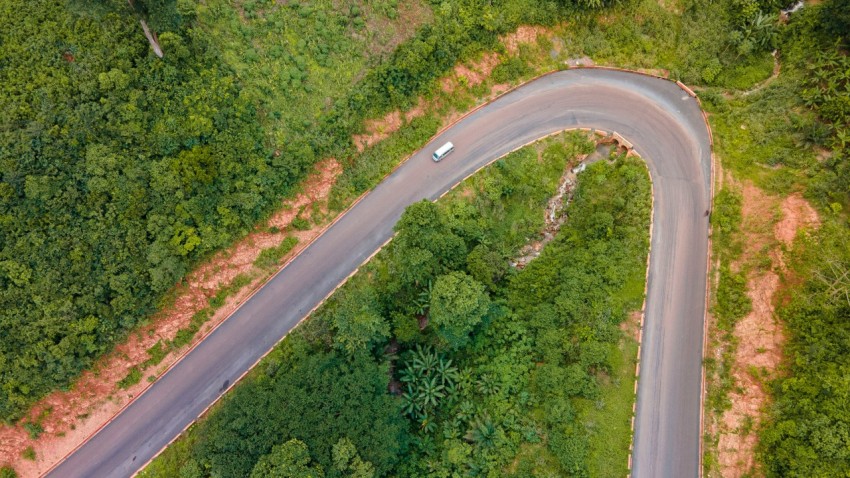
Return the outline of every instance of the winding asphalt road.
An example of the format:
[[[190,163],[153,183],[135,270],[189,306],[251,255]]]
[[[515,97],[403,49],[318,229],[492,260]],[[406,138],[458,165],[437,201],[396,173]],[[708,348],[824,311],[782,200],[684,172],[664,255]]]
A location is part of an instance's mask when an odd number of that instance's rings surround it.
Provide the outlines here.
[[[393,226],[407,205],[424,198],[435,199],[466,176],[508,152],[552,132],[568,128],[586,127],[621,133],[647,161],[654,184],[655,204],[650,268],[637,407],[633,477],[698,477],[699,455],[702,344],[705,295],[710,194],[710,141],[697,102],[672,82],[618,71],[589,69],[558,72],[533,81],[469,115],[435,139],[380,184],[183,359],[103,429],[49,473],[50,477],[124,477],[131,476],[201,413],[356,268],[391,236]],[[455,152],[440,163],[431,162],[430,152],[449,139],[455,144]]]

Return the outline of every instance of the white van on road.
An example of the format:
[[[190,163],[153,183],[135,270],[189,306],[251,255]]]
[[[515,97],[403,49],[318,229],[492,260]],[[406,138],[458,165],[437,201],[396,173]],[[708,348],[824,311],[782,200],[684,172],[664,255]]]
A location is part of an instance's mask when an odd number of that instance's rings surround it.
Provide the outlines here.
[[[435,162],[438,162],[454,150],[454,145],[450,142],[448,142],[439,148],[434,152],[432,157]]]

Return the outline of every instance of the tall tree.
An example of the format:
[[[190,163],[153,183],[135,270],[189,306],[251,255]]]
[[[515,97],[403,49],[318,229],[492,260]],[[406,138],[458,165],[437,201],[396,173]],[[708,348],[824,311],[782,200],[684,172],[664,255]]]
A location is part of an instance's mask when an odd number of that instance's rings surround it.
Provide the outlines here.
[[[324,478],[324,472],[321,465],[313,464],[306,444],[296,439],[292,439],[284,443],[273,447],[270,453],[261,457],[251,472],[251,478]]]
[[[430,311],[431,317],[431,322],[436,329],[438,335],[451,349],[456,349],[466,344],[470,338],[470,334],[482,321],[489,310],[490,299],[483,285],[464,272],[454,271],[437,278],[432,290]]]
[[[332,325],[335,331],[334,341],[339,348],[351,355],[361,351],[370,351],[374,346],[383,342],[390,335],[389,324],[382,316],[378,306],[379,301],[374,288],[370,287],[353,287],[346,287],[345,292],[330,315]]]

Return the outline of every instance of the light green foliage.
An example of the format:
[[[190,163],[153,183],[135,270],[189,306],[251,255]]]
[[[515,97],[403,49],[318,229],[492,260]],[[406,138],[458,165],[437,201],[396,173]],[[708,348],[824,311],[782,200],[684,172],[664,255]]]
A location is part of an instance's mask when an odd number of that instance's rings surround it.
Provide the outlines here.
[[[329,313],[330,321],[335,333],[334,338],[335,344],[349,355],[353,355],[361,351],[370,351],[377,345],[385,342],[390,335],[389,324],[382,316],[380,305],[376,292],[373,288],[359,286],[353,284],[344,288],[338,299],[333,301],[334,305]]]
[[[284,443],[273,447],[270,453],[262,456],[251,472],[250,478],[324,478],[324,473],[321,466],[311,464],[311,458],[307,446],[302,442],[296,439],[292,439]]]
[[[816,158],[811,149],[806,147],[807,141],[803,129],[814,125],[811,113],[801,108],[799,97],[799,72],[792,71],[785,72],[765,89],[748,96],[727,100],[709,93],[705,95],[707,109],[714,113],[710,119],[715,136],[716,151],[726,167],[732,168],[739,177],[750,179],[771,192],[785,194],[801,180],[790,173],[794,170],[814,170],[817,166]]]
[[[464,272],[456,271],[437,277],[431,295],[430,316],[432,325],[436,328],[438,336],[452,349],[460,348],[468,342],[470,334],[482,321],[489,310],[490,300],[484,286]]]
[[[254,266],[265,269],[278,267],[281,259],[293,249],[298,242],[297,238],[293,236],[288,236],[277,246],[262,250],[254,262]]]
[[[781,30],[775,15],[777,7],[773,1],[745,0],[741,2],[734,0],[709,1],[705,0],[685,0],[673,3],[663,3],[653,0],[640,0],[610,5],[603,16],[589,16],[560,30],[555,42],[564,44],[561,59],[589,56],[597,63],[635,68],[666,69],[672,79],[680,79],[689,84],[704,84],[741,89],[745,89],[770,76],[772,69],[771,47],[779,41]]]
[[[338,132],[325,128],[324,119],[352,90],[352,85],[389,54],[396,45],[414,34],[418,26],[430,20],[432,16],[429,6],[423,1],[409,1],[405,3],[361,1],[348,2],[343,6],[327,0],[283,3],[272,0],[256,0],[240,2],[237,9],[227,0],[211,0],[199,6],[198,20],[204,35],[220,48],[222,61],[231,68],[243,84],[242,94],[256,104],[266,126],[266,140],[282,151],[296,151],[308,156],[295,167],[304,168],[312,164],[317,146],[332,144],[347,146],[349,139],[346,134],[352,125],[346,125]],[[343,109],[335,114],[349,114]],[[398,16],[399,12],[405,15],[403,21]]]
[[[348,477],[353,478],[372,478],[376,475],[374,467],[371,463],[362,460],[353,442],[347,438],[342,438],[333,446],[332,453],[334,469]]]

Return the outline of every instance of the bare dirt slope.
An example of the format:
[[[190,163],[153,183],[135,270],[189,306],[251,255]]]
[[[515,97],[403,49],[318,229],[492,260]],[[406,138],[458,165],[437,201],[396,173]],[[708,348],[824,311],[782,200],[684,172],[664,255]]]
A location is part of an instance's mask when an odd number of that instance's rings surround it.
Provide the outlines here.
[[[743,195],[743,212],[742,230],[745,244],[742,257],[732,265],[735,270],[747,270],[747,293],[752,302],[752,311],[736,324],[733,333],[736,344],[731,372],[735,384],[728,395],[732,406],[719,417],[717,456],[720,475],[727,478],[761,475],[755,459],[759,419],[769,399],[765,388],[767,380],[773,377],[782,358],[782,348],[785,338],[783,330],[775,314],[775,304],[784,282],[790,273],[785,266],[785,255],[793,251],[793,241],[801,231],[817,227],[819,223],[817,213],[797,192],[784,198],[768,195],[749,182],[741,184]]]

